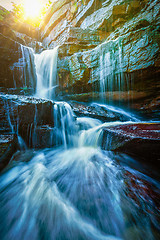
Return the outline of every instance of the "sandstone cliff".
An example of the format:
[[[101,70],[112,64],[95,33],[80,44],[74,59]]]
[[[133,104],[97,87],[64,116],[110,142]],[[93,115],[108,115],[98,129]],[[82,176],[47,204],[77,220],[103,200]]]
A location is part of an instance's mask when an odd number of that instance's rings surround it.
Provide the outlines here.
[[[135,1],[131,0],[109,0],[105,1],[101,0],[97,0],[72,1],[64,0],[62,1],[55,1],[51,7],[41,28],[42,32],[41,36],[43,43],[46,47],[52,48],[57,45],[60,45],[59,50],[59,59],[58,63],[59,81],[63,94],[84,93],[93,92],[92,96],[97,97],[97,91],[100,90],[107,99],[123,100],[127,101],[131,99],[147,99],[146,104],[150,103],[153,96],[159,97],[160,83],[160,55],[159,51],[160,45],[160,4],[158,0],[139,0]],[[140,105],[136,105],[136,107],[145,107]],[[156,102],[158,105],[159,98]]]

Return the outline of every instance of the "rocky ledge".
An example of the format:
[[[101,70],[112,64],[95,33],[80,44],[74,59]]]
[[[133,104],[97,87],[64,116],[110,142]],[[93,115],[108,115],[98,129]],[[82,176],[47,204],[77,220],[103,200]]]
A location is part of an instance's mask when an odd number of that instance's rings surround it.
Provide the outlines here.
[[[98,95],[98,92],[105,92],[103,96],[108,102],[111,99],[117,101],[135,103],[134,108],[138,109],[139,103],[145,112],[145,104],[151,105],[153,100],[160,96],[160,85],[159,81],[160,77],[160,36],[159,32],[160,14],[160,5],[158,0],[139,0],[135,1],[109,0],[96,0],[72,1],[64,0],[60,2],[55,0],[51,7],[41,28],[42,43],[50,48],[59,44],[58,72],[60,89],[64,96],[69,95],[75,99],[73,94],[87,94],[92,91],[94,95]]]
[[[1,94],[0,97],[0,134],[11,134],[15,133],[20,135],[24,140],[29,147],[33,146],[32,139],[34,131],[35,133],[36,128],[39,128],[39,126],[48,125],[52,127],[54,125],[53,112],[53,102],[32,97],[13,95]]]
[[[71,106],[74,112],[77,116],[84,117],[82,116],[88,117],[95,118],[100,120],[104,122],[111,122],[118,121],[122,121],[122,122],[131,120],[135,119],[133,115],[132,117],[132,114],[128,114],[124,111],[121,109],[107,105],[95,103],[89,103],[91,104],[77,102],[75,101],[70,101],[69,103]]]
[[[122,126],[121,124],[117,126],[107,127],[103,129],[103,133],[102,148],[104,149],[117,151],[126,153],[133,156],[137,157],[137,158],[145,161],[152,165],[156,164],[156,166],[160,166],[160,150],[159,152],[160,146],[160,123],[130,123],[125,124],[125,122]]]

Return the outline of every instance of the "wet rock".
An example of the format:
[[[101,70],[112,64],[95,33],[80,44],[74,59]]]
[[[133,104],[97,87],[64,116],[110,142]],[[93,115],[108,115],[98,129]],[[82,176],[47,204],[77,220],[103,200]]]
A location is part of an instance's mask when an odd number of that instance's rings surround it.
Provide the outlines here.
[[[1,52],[0,59],[1,63],[0,68],[0,87],[7,88],[32,88],[34,92],[36,83],[35,66],[34,61],[33,50],[24,46],[13,40],[9,37],[7,37],[0,33],[0,40]]]
[[[119,126],[109,127],[104,129],[102,145],[102,148],[109,150],[113,150],[123,152],[136,157],[143,160],[152,165],[156,164],[156,166],[160,166],[160,151],[159,153],[160,145],[160,124],[158,123],[130,123],[132,124],[117,125]]]
[[[34,132],[34,136],[32,136],[32,146],[37,149],[45,148],[49,148],[55,146],[56,144],[55,137],[56,139],[54,128],[48,125],[43,125],[41,126],[37,126]]]
[[[145,99],[143,101],[139,101],[135,103],[132,104],[132,108],[136,110],[136,111],[140,111],[144,116],[146,118],[150,120],[151,119],[159,121],[160,117],[160,97],[158,96],[159,97],[155,96],[158,94],[154,93],[156,94],[153,94],[149,96]]]
[[[60,59],[58,63],[58,70],[61,75],[61,69],[66,69],[63,73],[64,81],[68,89],[75,86],[73,84],[80,84],[87,86],[91,85],[93,90],[94,83],[98,82],[101,89],[104,81],[105,83],[104,91],[118,91],[122,92],[127,91],[132,89],[137,91],[144,90],[149,94],[148,89],[149,87],[155,90],[155,85],[150,83],[153,82],[159,83],[159,69],[157,63],[157,57],[159,53],[159,35],[156,29],[151,32],[148,26],[144,31],[143,29],[133,32],[128,33],[113,41],[111,40],[106,42],[91,50],[83,52],[75,53],[71,56]],[[88,74],[86,78],[85,73],[88,69]],[[68,77],[68,72],[70,73],[69,78]],[[157,38],[154,38],[156,34]],[[137,87],[140,86],[140,89]],[[145,90],[145,86],[147,86]]]
[[[0,68],[0,87],[14,87],[14,82],[12,70],[11,68],[15,62],[18,62],[19,56],[19,49],[20,45],[16,42],[6,37],[0,33],[0,42],[1,50],[0,59],[1,63]]]
[[[148,178],[144,179],[142,174],[136,175],[136,173],[132,172],[130,172],[126,170],[124,173],[125,192],[126,196],[131,200],[127,204],[128,207],[130,204],[136,208],[138,208],[143,211],[144,211],[144,214],[149,216],[151,222],[151,226],[154,230],[153,231],[155,239],[158,239],[159,231],[159,225],[158,223],[160,219],[160,215],[159,213],[160,207],[159,200],[160,196],[160,192],[157,186],[153,182],[151,183]],[[130,224],[129,224],[131,217],[128,213],[126,216],[126,221],[129,227]],[[126,209],[125,211],[126,206],[124,204],[123,209],[125,213]],[[135,234],[134,232],[133,239],[135,238]]]
[[[51,126],[54,126],[53,112],[53,103],[50,101],[39,99],[32,97],[14,95],[10,95],[2,94],[0,97],[0,102],[1,106],[0,111],[0,126],[3,126],[2,127],[0,131],[2,134],[8,131],[9,132],[18,132],[20,135],[24,140],[28,146],[32,146],[32,144],[30,144],[30,139],[32,139],[32,135],[34,135],[35,129],[39,126],[47,124]]]
[[[129,120],[129,117],[123,115],[123,114],[116,112],[113,111],[102,106],[95,104],[95,105],[93,104],[89,105],[84,103],[80,103],[71,101],[72,102],[69,102],[74,112],[77,116],[84,116],[94,118],[107,122],[118,121],[118,120],[122,121],[126,121]]]
[[[14,135],[0,135],[0,157],[2,157],[2,156],[5,152],[8,147],[12,142],[14,137]]]
[[[158,1],[124,1],[118,0],[114,1],[94,1],[78,2],[72,1],[69,6],[69,1],[63,1],[60,5],[57,0],[50,10],[44,32],[42,31],[42,36],[46,44],[50,44],[51,48],[59,43],[62,44],[59,49],[58,70],[60,89],[64,94],[75,94],[88,93],[93,91],[95,96],[98,91],[104,91],[104,98],[119,101],[124,101],[132,103],[132,99],[135,103],[140,99],[149,98],[151,94],[159,96],[159,89],[157,92],[157,85],[160,79],[159,62],[160,37],[159,32],[159,11],[160,7]],[[63,7],[67,13],[66,18],[62,17]],[[56,23],[57,15],[61,21]],[[143,92],[143,96],[139,97]]]
[[[16,134],[12,134],[8,135],[0,135],[0,171],[2,171],[8,164],[13,154],[17,151],[18,147],[18,139]]]
[[[65,0],[60,3],[58,2],[60,1],[55,1],[54,3],[49,10],[49,11],[44,22],[44,24],[42,27],[41,36],[42,34],[43,43],[47,45],[51,44],[52,41],[54,41],[65,31],[71,27],[79,27],[81,23],[85,18],[88,14],[92,12],[95,6],[95,0],[87,1],[78,1],[78,2],[75,0],[71,1]]]
[[[63,91],[63,96],[59,95],[58,98],[60,100],[64,99],[69,101],[70,100],[82,102],[88,102],[97,101],[99,102],[104,96],[106,100],[106,101],[112,105],[114,103],[118,103],[116,104],[122,103],[127,106],[127,104],[131,101],[135,101],[133,105],[132,102],[131,102],[130,107],[131,108],[136,109],[136,110],[141,112],[141,110],[139,106],[143,105],[143,100],[148,98],[146,97],[148,97],[147,93],[142,91],[129,91],[120,92],[116,91],[112,92],[107,92],[103,94],[99,92],[92,92],[84,93],[74,94],[74,88],[75,90],[78,86],[79,85],[74,85],[70,92],[73,94],[68,94],[68,91]],[[86,89],[84,85],[80,86],[82,87],[79,86],[82,92]],[[152,96],[150,95],[148,96],[150,97]],[[149,104],[148,108],[150,106]],[[137,101],[137,105],[136,103]]]
[[[58,44],[59,45],[63,45],[59,47],[59,51],[62,52],[63,49],[63,58],[65,55],[67,56],[77,52],[75,47],[75,51],[73,53],[73,49],[71,52],[72,45],[74,48],[76,44],[77,45],[81,51],[86,49],[95,47],[103,41],[105,40],[108,35],[106,32],[101,31],[97,30],[83,29],[76,27],[70,27],[57,37],[56,38],[52,37],[51,40],[52,40],[50,43],[50,48],[53,47]],[[68,44],[70,46],[68,50],[67,48]],[[64,52],[64,48],[66,48],[65,50]]]

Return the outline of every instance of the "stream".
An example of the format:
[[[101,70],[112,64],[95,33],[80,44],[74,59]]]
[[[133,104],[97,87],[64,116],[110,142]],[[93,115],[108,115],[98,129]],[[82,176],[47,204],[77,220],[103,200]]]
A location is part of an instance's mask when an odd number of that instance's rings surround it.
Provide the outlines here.
[[[68,102],[54,102],[54,135],[56,143],[52,148],[46,148],[41,150],[29,149],[21,150],[14,154],[10,163],[0,176],[0,240],[43,240],[117,240],[121,239],[128,240],[150,240],[159,239],[160,235],[159,219],[160,215],[159,213],[160,209],[157,202],[160,186],[159,182],[151,178],[141,171],[133,168],[125,163],[134,162],[135,160],[128,156],[101,149],[102,133],[102,128],[106,126],[115,126],[121,124],[133,123],[141,121],[136,117],[119,108],[113,106],[101,105],[101,107],[120,113],[129,120],[125,121],[105,122],[95,118],[76,116]],[[35,57],[37,80],[36,98],[54,99],[54,89],[58,83],[56,79],[55,66],[54,62],[57,61],[57,48],[51,52],[48,50]]]

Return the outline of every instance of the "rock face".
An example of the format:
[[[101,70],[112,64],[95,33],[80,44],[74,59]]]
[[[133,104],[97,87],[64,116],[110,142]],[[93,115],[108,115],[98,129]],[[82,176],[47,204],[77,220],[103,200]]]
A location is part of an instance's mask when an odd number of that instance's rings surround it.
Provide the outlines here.
[[[12,134],[8,135],[0,135],[0,172],[7,166],[12,156],[18,149],[18,140],[16,135]]]
[[[50,139],[49,135],[46,134],[49,132],[48,129],[53,128],[54,124],[53,115],[53,104],[51,101],[47,101],[33,98],[34,97],[28,97],[13,95],[1,95],[0,98],[1,107],[0,110],[0,135],[13,135],[14,133],[20,135],[25,142],[27,146],[40,148],[43,147],[49,147],[49,140],[47,142],[45,135]],[[37,134],[42,134],[42,132],[38,129],[43,129],[43,137]],[[47,124],[48,128],[45,127]]]
[[[0,87],[11,88],[32,88],[34,92],[36,83],[36,79],[35,68],[33,50],[30,48],[22,45],[8,37],[7,37],[0,33],[0,40],[1,52],[0,59],[1,63],[0,68]]]
[[[121,151],[149,162],[149,163],[154,165],[156,163],[159,167],[160,163],[160,151],[159,153],[160,145],[160,124],[154,123],[140,123],[136,124],[131,123],[133,124],[128,124],[120,125],[112,127],[105,128],[103,132],[103,139],[102,144],[104,149],[111,150]]]
[[[42,39],[44,44],[51,48],[57,45],[61,45],[59,48],[59,56],[58,67],[60,90],[66,95],[76,93],[78,94],[99,91],[103,93],[103,98],[109,100],[111,99],[117,101],[132,102],[131,99],[138,103],[147,98],[151,104],[153,96],[157,98],[159,95],[160,85],[159,81],[160,77],[160,53],[159,55],[160,41],[159,27],[160,19],[160,5],[158,0],[151,0],[123,1],[119,0],[113,1],[96,1],[92,0],[76,1],[77,0],[70,1],[64,0],[59,3],[59,1],[55,1],[46,18],[44,26],[42,26]],[[134,109],[138,106],[134,104]]]
[[[1,63],[0,68],[0,87],[7,88],[30,88],[35,89],[36,80],[35,71],[33,51],[31,47],[37,51],[41,48],[39,42],[37,42],[38,38],[37,37],[36,29],[31,26],[26,24],[27,23],[20,22],[20,20],[15,17],[13,13],[7,11],[7,10],[0,6],[0,44],[1,50],[0,59]]]

